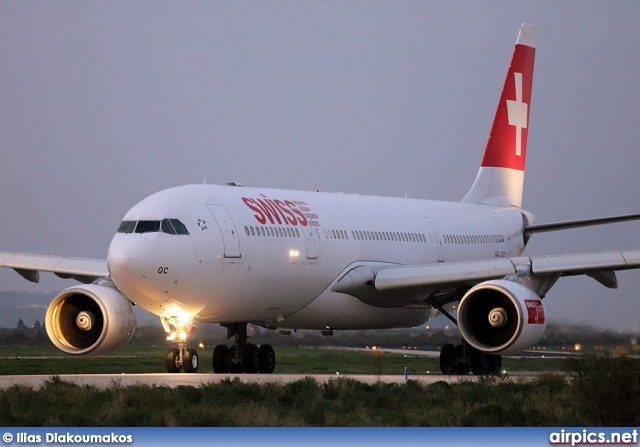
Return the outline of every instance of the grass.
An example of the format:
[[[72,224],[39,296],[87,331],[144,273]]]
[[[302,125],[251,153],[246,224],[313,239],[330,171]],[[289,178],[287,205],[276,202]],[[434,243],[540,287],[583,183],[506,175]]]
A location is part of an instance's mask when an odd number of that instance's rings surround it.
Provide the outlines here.
[[[121,374],[165,372],[164,362],[167,347],[125,347],[111,355],[98,357],[75,357],[65,354],[52,347],[0,347],[0,375],[27,374],[49,375],[106,373]],[[319,348],[283,348],[277,349],[277,360],[276,373],[291,374],[334,374],[338,372],[345,374],[402,374],[407,366],[409,374],[439,373],[439,358],[413,355],[409,351],[405,354],[382,353],[374,354],[370,351],[361,351]],[[563,360],[558,358],[525,357],[521,358],[503,357],[503,369],[507,371],[557,371],[563,369]],[[199,349],[200,359],[199,373],[211,372],[211,349]]]
[[[477,381],[464,381],[452,384],[441,381],[426,385],[412,379],[402,383],[381,383],[367,384],[347,378],[337,378],[321,383],[310,377],[287,383],[244,383],[237,379],[225,379],[218,383],[205,383],[198,387],[182,386],[175,387],[135,385],[125,387],[115,382],[105,389],[66,382],[54,374],[39,390],[17,385],[0,390],[0,426],[358,426],[639,426],[640,419],[640,360],[624,357],[588,355],[564,360],[565,373],[543,373],[528,381],[495,376],[484,377]],[[337,362],[336,352],[320,349],[295,351],[304,360],[311,358],[323,360],[326,354]]]
[[[105,389],[70,384],[54,377],[38,390],[17,386],[0,391],[0,426],[11,426],[466,426],[579,425],[584,422],[571,411],[569,391],[550,392],[551,387],[546,383],[468,382],[452,385],[440,382],[426,386],[412,380],[402,384],[366,384],[349,379],[339,378],[321,384],[311,377],[285,384],[270,383],[261,385],[231,380],[194,387],[153,387],[138,385],[123,387],[115,384]]]

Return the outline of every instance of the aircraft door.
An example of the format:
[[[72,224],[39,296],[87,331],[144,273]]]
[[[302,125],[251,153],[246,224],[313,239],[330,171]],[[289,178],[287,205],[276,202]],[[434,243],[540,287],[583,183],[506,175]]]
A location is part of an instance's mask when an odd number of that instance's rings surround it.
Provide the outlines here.
[[[314,233],[314,229],[309,227],[305,227],[302,231],[305,238],[306,248],[306,253],[307,251],[306,258],[309,259],[317,259],[317,249],[316,236]]]
[[[212,214],[221,232],[224,246],[224,258],[239,258],[241,257],[239,240],[237,231],[235,225],[227,211],[223,205],[206,205]]]
[[[435,240],[438,256],[438,262],[444,262],[444,255],[443,250],[442,241],[437,229],[433,223],[433,222],[429,221],[429,226],[432,234]]]

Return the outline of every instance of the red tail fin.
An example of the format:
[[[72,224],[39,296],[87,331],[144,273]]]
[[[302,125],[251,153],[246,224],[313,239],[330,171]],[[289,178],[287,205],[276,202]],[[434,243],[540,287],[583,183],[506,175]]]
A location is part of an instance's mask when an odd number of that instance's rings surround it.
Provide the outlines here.
[[[525,163],[529,108],[531,99],[535,46],[535,28],[530,25],[522,25],[500,97],[481,165],[524,170]]]
[[[525,165],[527,136],[532,85],[535,48],[535,26],[523,24],[520,29],[512,57],[504,83],[478,175],[475,184],[462,202],[484,203],[502,206],[521,206],[524,169]]]

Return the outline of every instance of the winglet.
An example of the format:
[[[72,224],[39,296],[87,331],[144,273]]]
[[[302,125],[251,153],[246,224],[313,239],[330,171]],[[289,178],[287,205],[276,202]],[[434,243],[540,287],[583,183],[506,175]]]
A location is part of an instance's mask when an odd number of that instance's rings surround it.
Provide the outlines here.
[[[526,154],[526,147],[535,53],[536,29],[533,25],[523,24],[520,29],[501,93],[478,175],[471,189],[461,202],[488,204],[498,206],[521,206]]]

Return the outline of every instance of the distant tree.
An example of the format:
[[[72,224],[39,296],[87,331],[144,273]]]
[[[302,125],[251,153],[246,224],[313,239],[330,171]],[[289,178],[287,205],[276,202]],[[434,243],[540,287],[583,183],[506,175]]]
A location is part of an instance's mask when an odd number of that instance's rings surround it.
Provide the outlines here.
[[[45,345],[49,344],[49,339],[45,334],[43,331],[38,331],[34,337],[33,340],[33,344],[38,345]]]
[[[9,343],[12,345],[19,345],[21,346],[26,344],[27,338],[23,333],[14,333],[10,335],[9,339]]]
[[[42,328],[41,323],[37,320],[35,320],[33,328],[38,332],[42,330]]]
[[[26,325],[24,323],[22,319],[19,319],[17,323],[16,329],[26,329]]]

